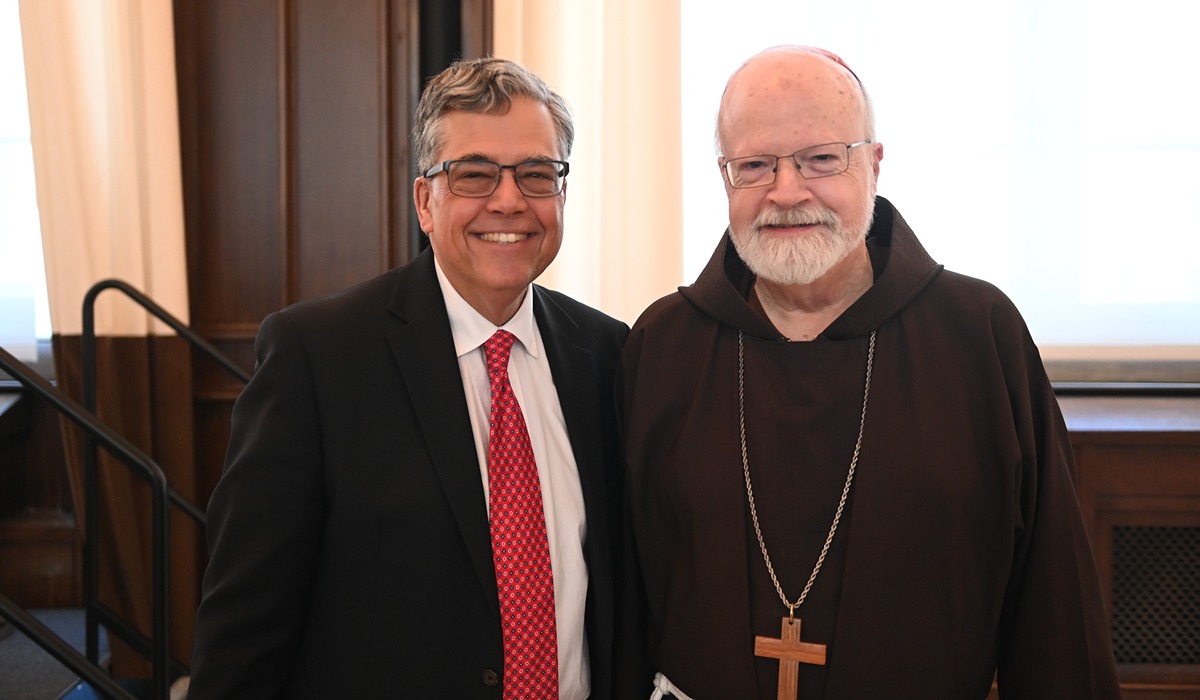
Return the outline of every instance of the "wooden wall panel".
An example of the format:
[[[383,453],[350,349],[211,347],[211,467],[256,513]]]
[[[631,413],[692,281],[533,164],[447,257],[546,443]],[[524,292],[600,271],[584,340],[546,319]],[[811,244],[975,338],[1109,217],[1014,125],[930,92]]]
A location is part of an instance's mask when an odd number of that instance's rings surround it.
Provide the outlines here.
[[[1200,397],[1059,397],[1068,424],[1076,460],[1078,494],[1112,628],[1114,648],[1125,700],[1200,697],[1200,613],[1195,604],[1200,598]]]
[[[334,0],[311,0],[297,3],[293,34],[294,46],[293,140],[288,145],[294,170],[294,261],[292,297],[303,298],[330,293],[379,274],[395,259],[390,233],[390,201],[394,195],[408,202],[392,180],[388,165],[391,146],[388,76],[388,5],[386,1],[347,3]]]
[[[1200,593],[1200,552],[1195,551],[1200,538],[1200,435],[1162,434],[1157,441],[1147,434],[1120,443],[1086,442],[1076,448],[1081,478],[1080,495],[1113,628],[1113,638],[1121,679],[1126,685],[1149,687],[1160,693],[1169,688],[1180,697],[1200,697],[1200,614],[1195,605]],[[1127,691],[1128,698],[1142,697]]]
[[[175,1],[181,130],[192,325],[247,371],[253,367],[253,340],[263,316],[296,301],[336,291],[408,261],[410,198],[407,131],[420,84],[415,55],[419,21],[416,0],[242,0],[238,2],[202,3]],[[198,483],[203,504],[221,471],[228,434],[228,415],[242,383],[216,366],[197,357],[194,378]]]
[[[287,64],[285,59],[287,4],[272,0],[242,0],[238,2],[195,3],[180,0],[176,5],[180,103],[192,325],[203,333],[223,333],[235,328],[243,335],[254,330],[264,315],[286,303],[287,243],[284,130]]]
[[[331,293],[407,261],[410,196],[407,131],[420,82],[410,24],[419,20],[413,0],[249,0],[239,3],[176,3],[179,16],[178,45],[193,324],[206,335],[245,340],[265,314],[304,298]]]
[[[0,437],[0,591],[19,604],[32,608],[75,607],[81,605],[81,541],[79,524],[74,515],[78,506],[72,498],[60,428],[60,416],[51,405],[34,396],[26,395],[20,399],[20,405],[4,418],[14,422],[12,433]]]

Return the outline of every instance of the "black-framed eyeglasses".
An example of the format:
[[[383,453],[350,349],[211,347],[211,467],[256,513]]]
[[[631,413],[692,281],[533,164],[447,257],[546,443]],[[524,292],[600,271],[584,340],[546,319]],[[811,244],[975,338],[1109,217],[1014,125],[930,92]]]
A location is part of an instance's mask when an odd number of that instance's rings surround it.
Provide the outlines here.
[[[569,162],[554,160],[532,160],[510,165],[501,165],[487,160],[447,160],[425,171],[424,178],[430,178],[445,171],[450,192],[458,196],[479,198],[489,196],[497,189],[503,169],[512,169],[518,189],[527,197],[551,197],[561,193],[569,170]]]
[[[840,142],[817,145],[797,151],[790,156],[794,161],[801,176],[807,179],[821,178],[840,174],[848,170],[850,151],[858,147],[873,142],[869,139],[849,144]],[[721,166],[731,187],[740,189],[766,186],[775,182],[779,160],[789,156],[756,155],[724,160]]]

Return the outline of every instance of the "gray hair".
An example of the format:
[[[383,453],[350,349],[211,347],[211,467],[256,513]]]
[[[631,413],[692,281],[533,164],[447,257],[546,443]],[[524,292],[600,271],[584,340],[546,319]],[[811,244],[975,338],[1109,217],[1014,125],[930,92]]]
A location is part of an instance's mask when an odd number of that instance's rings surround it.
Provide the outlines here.
[[[428,82],[416,109],[412,134],[415,160],[420,173],[436,165],[433,161],[442,143],[440,128],[443,115],[450,111],[487,114],[506,114],[510,108],[515,97],[531,98],[545,105],[549,111],[555,126],[561,159],[569,159],[574,137],[574,125],[567,103],[540,78],[520,65],[507,60],[489,57],[485,58],[458,60]]]

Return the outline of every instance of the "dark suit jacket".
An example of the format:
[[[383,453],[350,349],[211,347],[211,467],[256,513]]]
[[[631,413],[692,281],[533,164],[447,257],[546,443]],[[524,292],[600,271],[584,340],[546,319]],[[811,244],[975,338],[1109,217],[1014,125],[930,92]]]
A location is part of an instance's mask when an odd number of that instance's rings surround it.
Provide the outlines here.
[[[425,252],[412,263],[333,296],[301,303],[269,316],[258,331],[256,373],[236,403],[226,468],[208,507],[210,557],[199,614],[190,697],[194,700],[237,698],[500,698],[503,657],[497,593],[483,488],[448,317],[435,274],[432,252]],[[585,553],[590,575],[586,614],[593,698],[609,698],[613,647],[614,585],[621,479],[612,380],[627,326],[563,295],[534,286],[534,314],[542,334],[582,482],[588,531]]]

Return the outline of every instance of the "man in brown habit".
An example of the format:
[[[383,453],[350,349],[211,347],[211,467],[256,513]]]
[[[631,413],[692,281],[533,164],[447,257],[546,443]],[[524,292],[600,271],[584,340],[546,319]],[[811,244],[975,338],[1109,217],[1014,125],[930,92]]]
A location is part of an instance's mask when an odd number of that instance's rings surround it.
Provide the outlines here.
[[[1071,452],[1065,427],[1034,342],[1014,305],[992,285],[945,270],[930,258],[892,203],[874,194],[884,148],[874,138],[870,101],[856,76],[834,54],[806,47],[776,47],[751,58],[729,79],[718,117],[719,164],[728,195],[730,228],[696,282],[653,304],[635,324],[624,352],[624,397],[634,545],[651,663],[643,687],[655,697],[968,700],[986,698],[995,678],[1003,699],[1119,698],[1104,605],[1071,479]],[[960,148],[929,144],[950,177],[970,155]]]

